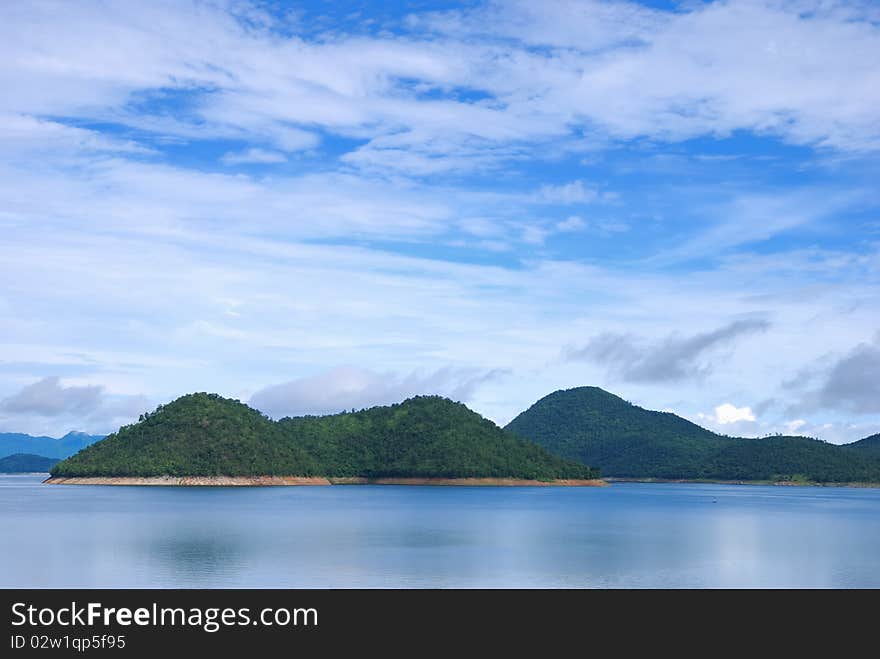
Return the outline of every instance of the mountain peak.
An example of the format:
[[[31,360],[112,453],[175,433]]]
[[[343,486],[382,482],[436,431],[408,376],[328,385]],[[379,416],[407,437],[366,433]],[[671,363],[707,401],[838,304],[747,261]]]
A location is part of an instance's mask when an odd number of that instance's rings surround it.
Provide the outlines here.
[[[738,480],[808,480],[820,482],[875,482],[880,480],[880,464],[861,458],[856,449],[861,448],[866,455],[880,448],[880,439],[867,438],[853,445],[851,450],[803,437],[778,436],[759,439],[744,439],[718,435],[672,413],[646,410],[596,387],[579,387],[555,392],[541,399],[512,421],[506,429],[561,456],[595,466],[610,476],[645,478]]]
[[[83,438],[92,436],[87,433],[80,431],[72,431],[74,430],[68,432],[60,438],[62,441],[68,439]]]

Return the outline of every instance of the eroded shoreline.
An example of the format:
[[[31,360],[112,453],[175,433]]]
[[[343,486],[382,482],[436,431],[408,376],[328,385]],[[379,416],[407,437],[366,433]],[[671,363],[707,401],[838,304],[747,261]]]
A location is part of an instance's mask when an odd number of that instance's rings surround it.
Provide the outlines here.
[[[185,477],[157,476],[155,477],[51,477],[42,482],[46,484],[85,485],[159,486],[198,487],[236,487],[332,485],[355,485],[359,484],[382,485],[425,485],[448,486],[564,486],[587,487],[605,486],[609,484],[601,479],[580,480],[574,479],[563,479],[547,481],[507,478],[390,478],[266,476],[189,476]]]
[[[609,484],[616,482],[627,483],[670,484],[712,484],[735,485],[755,485],[791,487],[821,487],[876,488],[880,488],[880,483],[868,482],[835,482],[764,480],[732,480],[710,479],[681,479],[614,477],[609,476],[605,478]]]

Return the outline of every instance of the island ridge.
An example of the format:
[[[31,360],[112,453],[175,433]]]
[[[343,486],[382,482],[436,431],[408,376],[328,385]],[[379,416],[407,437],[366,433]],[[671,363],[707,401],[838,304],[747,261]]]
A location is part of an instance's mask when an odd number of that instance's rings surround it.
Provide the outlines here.
[[[205,393],[185,395],[52,467],[50,483],[163,484],[193,485],[382,483],[491,484],[593,484],[601,473],[613,480],[713,481],[800,484],[880,484],[880,434],[845,445],[834,445],[809,437],[776,435],[753,440],[720,435],[669,412],[649,411],[595,386],[557,391],[539,400],[502,429],[461,404],[436,396],[419,396],[394,405],[328,415],[285,418],[275,421],[240,402]]]
[[[727,482],[755,482],[821,484],[880,484],[880,434],[850,444],[836,445],[809,437],[780,435],[754,439],[723,436],[701,427],[672,413],[646,410],[597,387],[579,387],[555,392],[541,399],[510,422],[505,428],[523,438],[529,439],[560,456],[597,466],[604,476],[640,480],[705,480]]]
[[[49,483],[144,484],[192,485],[377,483],[440,484],[532,484],[599,485],[598,472],[591,467],[553,455],[530,441],[520,439],[460,404],[437,396],[418,396],[398,404],[333,415],[290,418],[274,421],[244,404],[212,394],[189,394],[167,404],[52,467]]]

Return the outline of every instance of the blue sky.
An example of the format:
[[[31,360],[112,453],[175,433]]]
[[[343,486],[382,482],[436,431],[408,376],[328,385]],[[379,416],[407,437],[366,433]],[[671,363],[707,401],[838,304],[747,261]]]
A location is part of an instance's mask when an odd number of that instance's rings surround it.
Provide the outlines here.
[[[644,3],[552,0],[547,2],[113,2],[5,2],[0,9],[0,314],[0,430],[58,434],[73,429],[104,433],[181,394],[199,389],[236,397],[274,415],[326,412],[392,402],[417,393],[442,393],[502,423],[554,389],[596,384],[649,408],[670,410],[727,434],[803,433],[840,443],[880,431],[880,157],[880,9],[872,2],[757,1]]]

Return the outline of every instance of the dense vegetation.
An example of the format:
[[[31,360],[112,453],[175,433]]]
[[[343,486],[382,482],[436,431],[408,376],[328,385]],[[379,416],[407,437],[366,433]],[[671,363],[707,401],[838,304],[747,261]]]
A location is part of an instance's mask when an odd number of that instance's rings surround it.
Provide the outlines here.
[[[598,467],[607,476],[643,478],[742,480],[805,480],[819,482],[880,482],[880,449],[875,456],[870,448],[871,438],[861,441],[869,443],[859,452],[854,447],[861,442],[844,447],[805,437],[774,436],[761,439],[746,439],[721,436],[670,413],[645,410],[599,388],[581,387],[550,394],[516,417],[506,428],[512,432],[535,442],[558,455]]]
[[[184,396],[146,416],[55,466],[51,473],[56,476],[132,476],[291,475],[429,477],[505,477],[549,480],[560,478],[593,478],[598,474],[581,463],[564,460],[533,444],[516,437],[458,403],[439,397],[417,397],[396,405],[322,417],[289,418],[275,422],[242,403],[212,394],[201,393]]]
[[[297,444],[285,440],[277,424],[257,411],[239,402],[211,394],[198,393],[184,396],[167,405],[159,406],[155,412],[143,415],[138,423],[122,427],[116,432],[56,465],[50,473],[62,476],[102,476],[117,475],[140,476],[168,475],[172,476],[261,475],[319,475],[318,463]]]
[[[19,453],[0,458],[0,473],[17,473],[48,472],[52,466],[58,462],[58,458],[52,458],[30,454],[23,454]]]
[[[533,443],[521,440],[461,404],[439,397],[420,396],[395,405],[323,417],[286,418],[279,422],[285,435],[296,441],[318,460],[327,476],[414,477],[511,477],[544,480],[563,478],[595,478],[598,474],[588,467],[550,454]]]
[[[859,452],[868,452],[880,455],[880,433],[865,438],[856,442],[846,445],[847,448],[855,450]]]

